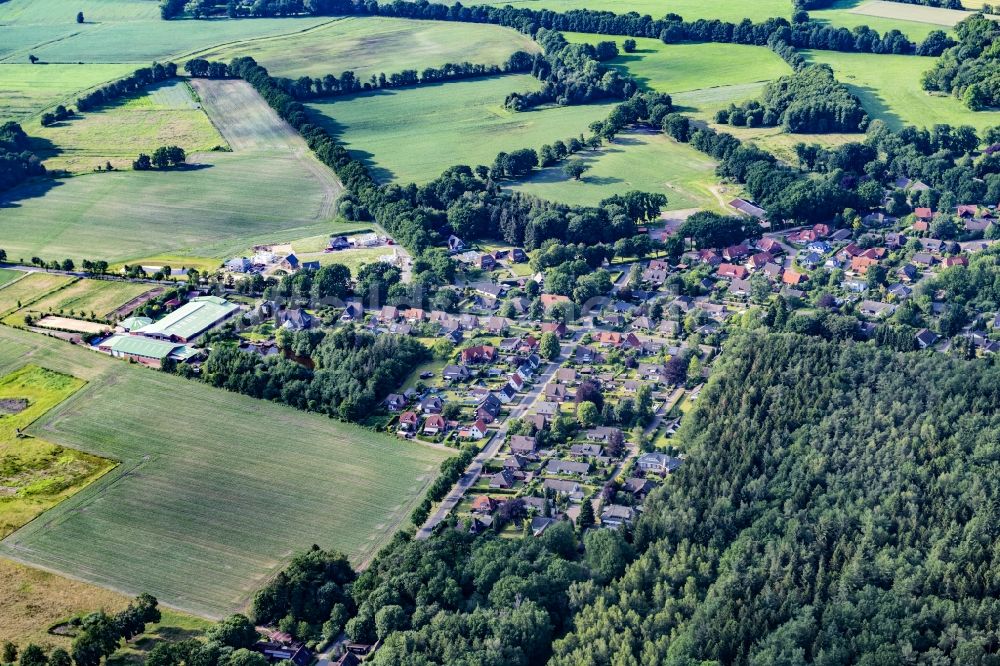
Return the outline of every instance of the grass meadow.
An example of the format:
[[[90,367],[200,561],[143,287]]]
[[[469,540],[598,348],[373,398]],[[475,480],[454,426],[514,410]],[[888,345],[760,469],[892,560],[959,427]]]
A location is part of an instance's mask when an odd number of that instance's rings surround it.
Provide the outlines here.
[[[243,81],[199,81],[196,86],[203,106],[234,152],[201,153],[189,158],[189,167],[181,170],[97,173],[59,180],[35,181],[8,192],[0,201],[4,223],[0,229],[0,245],[13,257],[101,258],[114,262],[149,258],[154,255],[190,256],[202,259],[222,258],[283,231],[296,238],[321,233],[328,228],[341,187],[331,172],[313,156],[303,140],[286,124],[282,122],[256,93]]]
[[[938,30],[950,32],[954,25],[969,15],[969,12],[882,0],[837,0],[829,8],[810,11],[810,17],[815,20],[826,23],[834,27],[845,27],[849,29],[865,25],[882,33],[896,28],[913,41],[922,41],[931,31]]]
[[[7,282],[0,289],[0,315],[6,314],[43,297],[73,282],[74,278],[59,274],[40,272],[25,273],[21,278]],[[17,255],[9,255],[12,259]]]
[[[110,80],[119,78],[135,70],[137,65],[108,64],[92,65],[67,64],[63,65],[35,65],[19,64],[0,64],[0,121],[13,120],[25,122],[25,130],[37,135],[42,128],[36,121],[26,122],[44,110],[62,102],[72,107],[80,93]],[[0,28],[0,38],[4,35],[5,28]]]
[[[512,29],[492,25],[431,21],[420,21],[383,17],[346,17],[294,34],[243,41],[208,50],[199,55],[208,59],[228,61],[237,56],[250,55],[274,75],[294,78],[303,75],[321,77],[331,73],[339,77],[344,70],[352,70],[362,81],[380,73],[389,74],[409,69],[421,70],[427,67],[437,67],[446,63],[467,61],[479,64],[501,64],[514,52],[520,50],[534,53],[540,50],[536,43],[527,36]]]
[[[345,552],[356,565],[368,559],[406,520],[448,453],[279,405],[234,394],[171,375],[140,368],[28,332],[0,328],[0,373],[12,372],[27,362],[88,380],[88,384],[30,428],[30,433],[57,444],[121,462],[116,469],[0,542],[0,554],[132,595],[146,590],[168,604],[202,615],[219,616],[238,608],[297,551],[316,543]]]
[[[647,134],[634,132],[620,135],[613,144],[607,144],[599,151],[585,151],[569,159],[581,159],[592,168],[584,174],[582,181],[575,181],[565,175],[562,164],[541,170],[531,179],[512,188],[529,194],[556,201],[586,205],[596,205],[599,201],[616,193],[635,190],[663,193],[668,197],[667,209],[672,210],[699,207],[719,209],[721,205],[711,189],[717,182],[714,173],[716,162],[687,145],[676,142],[662,134]]]
[[[114,466],[113,462],[97,456],[53,444],[40,438],[23,435],[22,431],[84,385],[83,381],[71,376],[29,365],[0,378],[0,489],[0,539],[100,477]]]
[[[148,284],[103,280],[81,279],[27,305],[12,316],[19,316],[29,313],[34,315],[55,314],[76,315],[87,318],[108,319],[116,309],[134,299],[150,291],[153,287]]]
[[[32,129],[31,136],[40,147],[36,151],[49,169],[61,169],[73,172],[89,172],[109,162],[117,169],[128,169],[140,152],[149,154],[161,145],[179,145],[188,153],[205,152],[225,143],[204,112],[187,81],[177,80],[156,85],[121,104],[112,105],[51,126]]]
[[[869,115],[882,120],[895,130],[905,125],[931,126],[940,123],[947,123],[954,126],[968,124],[980,129],[1000,124],[1000,112],[973,112],[952,96],[926,93],[920,86],[921,74],[933,66],[935,59],[915,56],[842,53],[827,51],[802,51],[810,61],[831,64],[837,78],[848,86],[861,100]]]
[[[517,113],[503,109],[504,97],[511,92],[538,89],[539,80],[527,75],[510,75],[424,86],[417,88],[378,91],[309,104],[319,121],[371,168],[374,176],[383,182],[426,182],[440,175],[443,170],[456,164],[475,165],[492,163],[498,152],[521,148],[537,148],[558,138],[568,138],[586,132],[590,122],[606,118],[614,103],[549,108]]]
[[[792,72],[790,68],[779,56],[767,48],[747,45],[710,43],[696,44],[665,44],[658,39],[638,38],[636,53],[625,54],[621,45],[624,38],[582,33],[565,33],[570,42],[595,43],[611,39],[618,43],[620,55],[607,63],[622,70],[633,77],[645,88],[671,94],[766,82]]]

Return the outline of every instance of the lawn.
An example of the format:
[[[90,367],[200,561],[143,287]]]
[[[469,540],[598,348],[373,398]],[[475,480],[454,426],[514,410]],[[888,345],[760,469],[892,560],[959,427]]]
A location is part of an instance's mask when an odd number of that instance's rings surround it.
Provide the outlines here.
[[[834,27],[845,27],[849,29],[865,25],[883,34],[892,29],[897,29],[913,41],[920,42],[932,31],[939,30],[950,32],[952,27],[959,21],[968,16],[968,12],[881,0],[838,0],[828,8],[809,12],[812,19],[829,24]]]
[[[571,159],[581,159],[592,168],[584,174],[582,181],[574,181],[565,175],[562,164],[542,170],[528,181],[515,185],[513,189],[551,200],[584,205],[596,205],[601,199],[630,190],[637,190],[664,193],[668,199],[667,209],[673,210],[698,207],[719,209],[720,203],[710,189],[717,183],[714,173],[716,163],[690,146],[676,142],[662,134],[650,134],[634,132],[620,135],[614,142],[595,152],[586,151]]]
[[[356,565],[366,561],[404,523],[436,474],[444,452],[280,405],[215,389],[201,383],[134,366],[28,332],[0,328],[0,372],[11,372],[26,361],[88,380],[88,384],[28,430],[54,443],[120,461],[116,469],[1,542],[1,554],[129,594],[148,591],[164,602],[198,614],[217,617],[238,608],[297,551],[315,544],[344,551]]]
[[[33,272],[25,275],[21,279],[0,285],[0,316],[30,303],[53,291],[71,283],[75,279],[64,275],[42,272]]]
[[[140,152],[150,154],[161,145],[179,145],[188,153],[204,152],[226,143],[209,120],[188,83],[182,80],[175,80],[156,85],[124,102],[52,126],[32,128],[32,136],[40,146],[36,153],[45,160],[45,166],[50,169],[63,169],[74,172],[89,172],[109,161],[116,169],[128,169]]]
[[[74,106],[77,98],[81,92],[125,75],[136,69],[137,65],[106,64],[94,65],[67,64],[63,65],[35,65],[19,64],[0,64],[0,121],[15,120],[23,122],[60,103]],[[25,125],[26,131],[36,135],[41,128],[36,121]]]
[[[607,62],[635,78],[644,88],[674,94],[770,81],[791,72],[790,67],[775,53],[764,47],[715,43],[693,44],[664,44],[659,39],[636,38],[637,50],[629,55],[623,52],[621,44],[624,38],[582,33],[566,33],[567,40],[580,43],[592,43],[612,39],[618,43],[621,55]]]
[[[76,315],[84,318],[107,319],[121,306],[135,298],[150,291],[153,287],[148,284],[102,280],[82,279],[32,303],[21,310],[18,315],[29,312],[37,316],[48,314],[63,314]]]
[[[954,97],[928,93],[920,87],[921,74],[933,66],[935,59],[915,56],[844,53],[826,51],[802,51],[811,61],[831,64],[837,78],[848,86],[862,101],[865,108],[872,117],[881,119],[894,129],[910,124],[928,127],[940,123],[955,125],[968,124],[980,129],[1000,124],[1000,112],[972,112]]]
[[[352,70],[360,80],[366,80],[373,74],[398,72],[409,69],[417,70],[465,61],[481,64],[503,64],[512,53],[519,50],[535,53],[540,49],[530,38],[512,29],[492,25],[433,21],[419,21],[382,17],[347,17],[295,34],[238,42],[211,49],[199,55],[208,59],[228,61],[237,56],[249,55],[266,67],[272,75],[290,77],[306,76],[321,77],[331,73],[338,77],[346,70]]]
[[[341,186],[332,173],[313,156],[303,140],[286,124],[282,122],[246,82],[234,81],[198,81],[196,87],[205,110],[234,153],[201,153],[190,157],[187,169],[166,171],[94,173],[66,179],[32,182],[8,192],[0,201],[4,223],[0,229],[0,244],[11,257],[84,258],[127,261],[161,254],[221,259],[283,231],[296,238],[325,232],[329,227]]]
[[[488,0],[480,4],[507,5],[509,4],[517,8],[542,9],[563,12],[575,9],[588,9],[606,11],[622,14],[635,11],[641,14],[649,14],[658,19],[668,13],[677,13],[687,20],[693,20],[701,18],[738,22],[745,18],[750,18],[756,21],[763,21],[770,17],[779,17],[790,18],[792,5],[784,0],[636,0],[626,3],[619,0]]]
[[[59,446],[40,439],[22,434],[23,430],[83,386],[85,382],[70,376],[29,365],[0,379],[0,498],[0,539],[89,484],[111,469],[115,464],[103,458]]]
[[[498,152],[521,148],[537,148],[558,138],[568,138],[586,132],[591,122],[605,118],[615,104],[610,103],[550,108],[517,113],[503,109],[503,100],[509,92],[538,89],[539,80],[527,75],[512,75],[394,90],[379,91],[309,104],[319,122],[336,135],[358,157],[366,161],[376,177],[383,182],[426,182],[440,175],[444,169],[457,164],[492,164]]]

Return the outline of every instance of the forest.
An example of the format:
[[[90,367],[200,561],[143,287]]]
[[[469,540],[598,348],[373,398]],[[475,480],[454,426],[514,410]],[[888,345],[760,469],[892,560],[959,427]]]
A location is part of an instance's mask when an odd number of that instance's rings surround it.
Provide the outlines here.
[[[932,69],[924,73],[922,84],[925,90],[945,92],[961,98],[967,107],[974,111],[979,111],[985,108],[1000,105],[1000,27],[1000,23],[981,16],[975,16],[957,25],[955,30],[959,40],[958,44],[947,49]]]

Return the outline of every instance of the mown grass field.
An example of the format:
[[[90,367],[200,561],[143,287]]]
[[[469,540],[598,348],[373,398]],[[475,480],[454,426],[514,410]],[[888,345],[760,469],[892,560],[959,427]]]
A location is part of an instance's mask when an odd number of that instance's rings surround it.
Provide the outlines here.
[[[845,53],[826,51],[802,51],[811,61],[831,64],[837,78],[848,86],[861,100],[865,108],[872,117],[881,119],[894,129],[907,125],[931,126],[938,123],[947,123],[954,126],[968,124],[980,129],[1000,124],[1000,112],[972,112],[953,96],[929,94],[920,87],[921,74],[933,66],[934,59],[926,57]]]
[[[169,604],[203,615],[218,616],[237,608],[296,551],[315,543],[345,552],[356,564],[365,560],[405,522],[447,453],[268,402],[259,401],[166,374],[140,368],[28,332],[0,329],[0,373],[11,372],[28,362],[88,380],[87,385],[29,429],[31,433],[51,442],[120,461],[117,469],[0,542],[1,554],[130,594],[146,590]]]
[[[810,11],[810,18],[837,27],[845,27],[849,29],[865,25],[881,33],[897,29],[913,41],[920,42],[932,31],[939,30],[950,32],[953,26],[968,15],[966,12],[883,0],[838,0],[828,8]]]
[[[409,69],[421,70],[427,67],[437,67],[446,63],[467,61],[479,64],[502,64],[514,52],[520,50],[534,53],[540,50],[536,43],[527,36],[512,29],[492,25],[431,21],[419,21],[382,17],[345,17],[296,34],[242,41],[209,50],[199,55],[208,59],[228,61],[237,56],[250,55],[274,75],[294,78],[303,75],[321,77],[331,73],[338,77],[346,70],[352,70],[363,82],[373,74],[398,72]]]
[[[0,539],[89,484],[111,469],[115,463],[103,458],[55,445],[42,439],[21,434],[24,429],[83,386],[83,380],[30,365],[0,378]]]
[[[0,288],[9,283],[25,275],[25,272],[9,269],[4,269],[0,268]]]
[[[49,169],[62,169],[74,172],[89,172],[109,162],[117,169],[130,169],[133,160],[142,152],[149,154],[161,145],[179,145],[188,153],[204,152],[226,143],[204,113],[187,81],[176,80],[156,85],[120,104],[84,114],[53,126],[32,128],[31,135],[39,147],[36,151]]]
[[[600,41],[613,40],[618,44],[620,55],[607,63],[632,76],[645,88],[670,94],[766,82],[791,72],[790,67],[772,51],[764,47],[730,44],[705,43],[701,44],[665,44],[657,39],[636,38],[637,49],[634,53],[626,54],[621,46],[624,38],[582,33],[566,33],[567,39],[572,42],[595,44]]]
[[[654,135],[634,132],[620,135],[614,142],[597,151],[585,151],[569,159],[581,159],[592,168],[584,174],[582,181],[575,181],[565,175],[563,164],[544,169],[531,179],[512,188],[550,200],[585,205],[596,205],[599,201],[616,193],[635,190],[663,193],[668,197],[667,209],[671,210],[701,207],[718,209],[721,205],[711,189],[717,182],[714,173],[716,163],[703,154],[686,145],[678,143],[661,134]]]
[[[38,316],[46,314],[72,314],[85,318],[106,319],[120,306],[151,290],[152,285],[146,284],[103,280],[81,279],[26,306],[11,316],[22,316],[28,313]]]
[[[264,101],[243,81],[200,81],[197,88],[204,107],[234,153],[200,153],[189,158],[189,167],[181,170],[90,174],[62,180],[38,181],[10,191],[0,201],[4,223],[0,228],[0,244],[11,257],[84,258],[126,261],[162,254],[218,259],[273,236],[274,232],[287,232],[295,238],[324,232],[334,214],[334,204],[341,188],[332,173],[312,156],[304,141],[274,114]]]
[[[484,4],[505,5],[509,4],[517,8],[544,9],[561,12],[583,8],[612,12],[622,14],[632,11],[642,14],[649,14],[655,18],[659,18],[670,12],[681,15],[684,19],[691,20],[702,18],[738,22],[747,17],[757,21],[762,21],[770,17],[791,17],[791,4],[781,0],[635,0],[626,4],[618,0],[487,0]]]
[[[512,75],[394,90],[379,91],[309,104],[319,121],[371,168],[374,176],[383,182],[426,182],[440,175],[444,169],[457,164],[473,166],[492,163],[498,152],[522,148],[537,148],[558,138],[564,139],[587,132],[588,125],[595,120],[604,119],[613,107],[613,103],[551,108],[517,113],[505,110],[502,103],[509,92],[538,89],[539,80],[527,75]]]
[[[42,272],[31,272],[16,280],[7,282],[0,289],[0,316],[43,297],[53,291],[71,283],[75,279],[64,275]],[[9,257],[14,258],[16,254]]]
[[[26,130],[33,134],[42,129],[36,120],[28,121],[42,111],[61,103],[73,107],[80,92],[97,86],[107,81],[121,77],[137,68],[133,65],[110,64],[88,65],[69,64],[61,65],[35,65],[19,64],[0,64],[0,120],[16,120],[24,122]],[[0,43],[5,33],[6,28],[0,28]]]

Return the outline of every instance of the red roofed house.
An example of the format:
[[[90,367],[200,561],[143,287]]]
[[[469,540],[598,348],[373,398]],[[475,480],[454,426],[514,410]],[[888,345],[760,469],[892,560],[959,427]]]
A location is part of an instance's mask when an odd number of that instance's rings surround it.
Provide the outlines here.
[[[830,235],[830,230],[828,225],[820,223],[813,226],[813,230],[818,237],[824,237]]]
[[[721,277],[735,279],[745,279],[749,273],[745,267],[727,263],[723,263],[718,266],[717,274]]]
[[[851,269],[861,275],[865,275],[869,267],[878,264],[878,260],[867,256],[857,256],[852,258],[851,265]]]
[[[975,218],[978,214],[978,205],[957,205],[957,215],[962,218]]]
[[[564,337],[567,333],[567,328],[563,322],[555,323],[548,322],[541,325],[541,333],[552,332],[558,337]]]
[[[933,213],[931,209],[926,207],[919,207],[914,210],[915,217],[919,220],[930,221],[933,217]]]
[[[487,345],[479,345],[462,350],[461,361],[466,364],[471,363],[485,363],[492,362],[495,357],[495,347]]]
[[[738,244],[740,245],[731,246],[724,249],[722,253],[724,258],[730,261],[741,259],[745,257],[749,252],[749,248],[744,244]]]
[[[400,414],[399,421],[399,429],[408,432],[415,432],[419,425],[419,417],[417,413],[413,411],[407,411]]]
[[[782,278],[783,283],[793,286],[796,286],[807,280],[807,276],[790,269],[784,271]]]
[[[943,264],[946,267],[959,266],[968,266],[968,259],[964,256],[951,256],[944,259]]]
[[[540,300],[544,308],[548,309],[559,303],[570,303],[570,298],[564,295],[546,294],[541,294]]]
[[[442,415],[438,414],[432,414],[424,421],[423,432],[430,435],[437,434],[446,431],[447,427],[447,423]]]
[[[765,265],[771,261],[772,255],[767,252],[761,252],[753,255],[747,260],[746,267],[751,270],[761,270]]]
[[[497,501],[488,496],[479,496],[472,501],[471,511],[475,513],[492,514],[498,505]]]
[[[757,247],[761,250],[769,253],[773,255],[783,253],[783,248],[779,242],[772,238],[763,238],[757,243]]]

